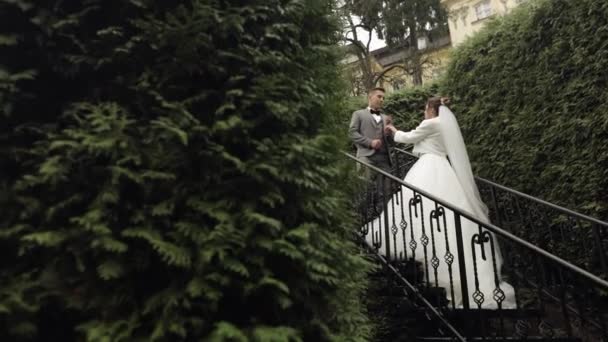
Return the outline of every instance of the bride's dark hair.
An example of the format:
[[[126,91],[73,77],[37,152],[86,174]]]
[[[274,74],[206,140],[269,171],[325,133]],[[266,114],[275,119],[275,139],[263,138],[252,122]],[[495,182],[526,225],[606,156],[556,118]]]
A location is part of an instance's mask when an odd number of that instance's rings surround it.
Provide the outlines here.
[[[439,115],[439,108],[442,104],[442,98],[440,97],[432,97],[427,100],[427,106],[432,109],[435,114],[435,115]]]

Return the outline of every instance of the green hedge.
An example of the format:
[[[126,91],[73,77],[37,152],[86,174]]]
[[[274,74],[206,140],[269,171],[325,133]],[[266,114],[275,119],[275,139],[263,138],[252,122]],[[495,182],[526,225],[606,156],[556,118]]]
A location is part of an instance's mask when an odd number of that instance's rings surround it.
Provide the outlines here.
[[[424,118],[424,111],[426,102],[430,97],[438,95],[437,94],[438,89],[436,83],[419,87],[408,88],[392,93],[388,94],[384,105],[386,113],[392,115],[397,128],[404,130],[410,130],[415,128]]]
[[[602,218],[608,217],[608,98],[608,85],[605,72],[608,65],[608,2],[601,0],[547,0],[533,2],[520,8],[510,15],[490,23],[487,28],[456,49],[442,86],[442,92],[452,97],[453,108],[462,125],[476,173],[483,177],[562,205]]]
[[[413,128],[421,119],[426,98],[438,94],[451,96],[452,106],[462,127],[476,174],[513,188],[600,218],[608,217],[608,151],[605,147],[608,142],[608,83],[604,75],[608,62],[608,3],[597,0],[538,0],[522,5],[509,15],[492,20],[483,30],[454,50],[446,74],[435,86],[408,89],[388,95],[385,105],[386,113],[396,113],[396,125],[406,129]]]
[[[366,340],[370,331],[359,299],[369,265],[358,256],[350,239],[354,225],[341,184],[350,177],[340,163],[335,114],[342,108],[334,48],[338,39],[331,1],[220,1],[101,1],[69,2],[0,1],[0,273],[0,340],[25,339],[107,341],[325,341]]]

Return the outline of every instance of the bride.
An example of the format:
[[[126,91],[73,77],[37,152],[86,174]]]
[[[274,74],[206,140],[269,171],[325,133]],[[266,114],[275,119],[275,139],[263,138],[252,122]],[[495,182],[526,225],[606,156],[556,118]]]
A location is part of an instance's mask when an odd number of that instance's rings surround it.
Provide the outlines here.
[[[419,160],[413,165],[403,181],[469,214],[483,222],[489,222],[487,207],[482,201],[475,183],[463,138],[455,116],[438,96],[427,100],[424,119],[415,130],[407,132],[397,130],[392,124],[385,127],[386,132],[393,134],[394,142],[414,144],[413,153],[419,156]],[[388,204],[386,213],[366,225],[366,240],[371,244],[380,242],[380,252],[385,254],[386,237],[378,237],[385,234],[384,227],[389,226],[390,254],[415,259],[422,263],[426,281],[432,286],[445,287],[450,306],[463,307],[461,272],[459,268],[455,222],[453,212],[448,208],[443,208],[444,216],[439,219],[430,217],[431,211],[438,208],[434,201],[421,196],[422,201],[408,200],[414,192],[402,186],[401,192],[396,194]],[[486,230],[481,230],[478,224],[460,216],[467,288],[471,308],[478,307],[488,309],[516,307],[515,294],[512,286],[501,280],[502,258],[495,237]]]

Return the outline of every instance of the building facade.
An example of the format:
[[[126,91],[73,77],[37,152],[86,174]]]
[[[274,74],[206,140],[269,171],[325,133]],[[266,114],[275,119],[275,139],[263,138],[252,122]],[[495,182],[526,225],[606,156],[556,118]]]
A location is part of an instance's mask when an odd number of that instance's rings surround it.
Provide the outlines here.
[[[395,47],[388,47],[388,46],[370,52],[370,58],[372,66],[372,70],[375,74],[380,76],[376,86],[380,86],[391,92],[414,85],[412,71],[408,69],[408,61],[411,61],[410,51],[407,46]],[[446,35],[433,41],[422,39],[418,42],[419,62],[421,66],[422,78],[422,83],[424,84],[437,78],[442,73],[446,66],[449,59],[449,53],[451,46],[450,36]],[[362,75],[359,61],[355,53],[347,53],[343,61],[345,77],[351,83],[352,95],[358,96],[366,93],[366,88],[362,81]]]
[[[418,40],[418,46],[420,57],[423,61],[422,66],[422,83],[431,82],[440,77],[449,61],[452,47],[457,46],[484,27],[490,18],[508,13],[514,8],[524,3],[532,0],[441,0],[441,3],[448,12],[449,35],[430,41],[423,38]],[[410,52],[406,45],[401,47],[384,47],[370,52],[370,61],[373,74],[381,75],[375,86],[381,86],[390,92],[415,85],[411,72],[398,66],[406,65]],[[360,63],[355,53],[351,49],[343,61],[345,75],[351,86],[353,96],[362,95],[367,91],[362,78]]]
[[[487,23],[488,19],[498,15],[503,15],[507,13],[512,9],[529,0],[441,0],[441,2],[448,12],[448,21],[451,39],[453,46],[457,46],[482,28]]]

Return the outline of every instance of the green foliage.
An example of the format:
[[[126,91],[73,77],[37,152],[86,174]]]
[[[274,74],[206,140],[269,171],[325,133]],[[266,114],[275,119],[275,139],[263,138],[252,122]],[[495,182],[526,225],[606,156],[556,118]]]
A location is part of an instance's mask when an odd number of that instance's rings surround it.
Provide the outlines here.
[[[363,341],[370,331],[359,299],[369,264],[358,255],[351,239],[354,224],[343,187],[348,187],[349,169],[340,162],[339,140],[335,130],[342,105],[335,48],[337,39],[331,1],[252,1],[248,2],[199,0],[166,2],[93,0],[84,2],[51,1],[43,4],[26,1],[0,1],[0,111],[0,250],[0,336],[2,340],[31,339],[105,341],[178,341],[182,340],[239,341]]]
[[[408,88],[392,93],[388,94],[384,104],[385,113],[392,116],[396,126],[403,130],[408,130],[413,129],[424,119],[424,110],[426,102],[431,96],[437,96],[437,84],[430,84],[430,85]]]
[[[407,56],[403,57],[400,62],[405,69],[412,77],[413,84],[422,85],[423,81],[422,77],[423,63],[418,46],[418,38],[425,37],[432,41],[448,34],[448,18],[447,13],[439,0],[368,0],[364,1],[353,0],[345,1],[345,5],[353,15],[359,16],[364,27],[371,32],[373,28],[380,38],[384,39],[389,46],[407,47],[409,51]],[[367,89],[372,88],[373,84],[368,84]]]
[[[608,2],[595,0],[555,0],[532,2],[508,16],[493,22],[483,31],[457,49],[448,70],[442,90],[451,96],[454,110],[458,114],[476,171],[481,176],[542,198],[597,217],[606,217],[608,210],[606,195],[608,191],[608,151],[605,147],[608,140],[608,124],[605,69],[608,61]]]
[[[353,14],[361,16],[363,24],[370,28],[374,28],[380,37],[384,38],[389,46],[415,43],[417,38],[424,35],[431,39],[442,36],[448,33],[447,13],[439,0],[368,0],[364,1],[352,0],[352,4],[347,3],[352,9]]]

